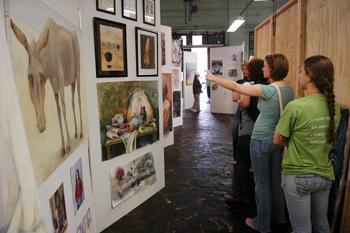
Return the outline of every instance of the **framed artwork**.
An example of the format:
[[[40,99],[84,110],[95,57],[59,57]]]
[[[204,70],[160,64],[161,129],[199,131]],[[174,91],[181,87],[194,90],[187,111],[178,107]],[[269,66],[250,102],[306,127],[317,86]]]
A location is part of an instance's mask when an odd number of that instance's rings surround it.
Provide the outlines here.
[[[66,231],[68,225],[67,218],[65,200],[63,184],[63,182],[60,186],[49,200],[51,213],[51,216],[54,232],[58,232],[63,233]]]
[[[96,73],[96,77],[120,77],[127,76],[127,63],[126,30],[126,25],[124,24],[111,21],[95,17],[94,17],[93,21],[94,25],[94,35],[95,51]]]
[[[143,21],[146,25],[147,24],[155,26],[155,0],[143,0]]]
[[[81,206],[84,200],[84,190],[83,179],[82,162],[81,157],[74,165],[74,166],[70,168],[71,177],[71,181],[73,194],[74,213],[75,215]]]
[[[195,63],[186,63],[186,85],[193,85],[194,77],[197,71],[197,64]]]
[[[213,75],[223,75],[223,61],[221,60],[212,60],[211,63],[211,71]]]
[[[125,18],[137,21],[137,0],[122,0],[122,17]]]
[[[137,27],[136,28],[136,48],[137,70],[137,76],[158,76],[158,33],[150,31]]]
[[[161,32],[161,63],[162,65],[166,65],[166,59],[165,44],[165,33],[163,32]]]
[[[99,12],[100,11],[111,14],[115,14],[116,12],[116,7],[115,0],[96,0],[96,8]]]
[[[168,134],[171,132],[173,127],[172,122],[173,121],[172,116],[173,94],[172,96],[172,73],[163,73],[162,76],[162,84],[163,104],[163,131],[164,135]]]
[[[174,91],[173,94],[173,116],[174,118],[182,116],[181,115],[181,91]]]

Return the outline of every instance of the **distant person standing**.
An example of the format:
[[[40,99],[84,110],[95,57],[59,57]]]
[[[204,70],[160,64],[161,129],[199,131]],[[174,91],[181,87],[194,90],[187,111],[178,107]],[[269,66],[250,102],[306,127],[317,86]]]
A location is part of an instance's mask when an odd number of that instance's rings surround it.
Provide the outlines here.
[[[202,93],[202,86],[198,78],[199,78],[199,74],[195,74],[193,84],[193,88],[194,102],[191,110],[195,112],[199,112],[200,110],[200,93]]]

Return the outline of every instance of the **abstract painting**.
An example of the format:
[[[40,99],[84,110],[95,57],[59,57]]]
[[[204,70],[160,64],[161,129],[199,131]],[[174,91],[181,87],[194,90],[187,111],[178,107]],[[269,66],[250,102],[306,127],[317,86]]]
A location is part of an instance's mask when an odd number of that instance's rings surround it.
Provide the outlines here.
[[[80,157],[79,159],[70,170],[71,179],[72,189],[74,209],[74,213],[76,214],[82,204],[84,200],[84,189],[83,178],[82,161]]]
[[[173,94],[173,116],[174,118],[182,116],[181,115],[181,91],[174,91]]]
[[[25,1],[15,0],[10,3],[10,16],[11,20],[9,29],[11,58],[18,96],[33,165],[37,185],[40,186],[46,179],[80,144],[83,140],[86,124],[85,118],[84,77],[80,72],[84,68],[80,53],[80,43],[81,31],[75,26],[40,1],[31,0]]]
[[[94,23],[95,54],[96,70],[96,77],[116,77],[127,76],[127,63],[126,30],[126,25],[124,24],[111,21],[94,17],[93,21]]]
[[[163,73],[162,76],[162,81],[163,101],[163,134],[167,134],[172,131],[172,97],[173,99],[172,92],[172,86],[171,73]]]
[[[186,63],[186,85],[192,85],[193,83],[194,77],[197,71],[197,64],[195,63]]]
[[[145,146],[159,140],[159,126],[158,81],[131,81],[129,82],[116,82],[101,83],[97,84],[98,103],[99,107],[100,128],[100,132],[102,152],[102,160],[107,160]]]
[[[55,233],[62,233],[66,231],[68,225],[67,218],[65,202],[64,191],[63,184],[61,184],[59,188],[57,190],[49,200],[51,212],[51,216],[53,227]]]
[[[110,173],[111,191],[112,208],[114,208],[124,201],[150,186],[156,182],[156,172],[154,164],[153,153],[148,153],[134,160],[127,164],[120,166],[119,165],[112,169]]]

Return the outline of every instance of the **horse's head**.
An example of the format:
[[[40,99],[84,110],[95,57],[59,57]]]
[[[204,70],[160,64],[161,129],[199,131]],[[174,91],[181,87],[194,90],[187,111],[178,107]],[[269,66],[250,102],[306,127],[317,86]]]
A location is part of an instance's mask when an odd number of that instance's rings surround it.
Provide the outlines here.
[[[44,108],[45,94],[45,85],[47,78],[44,71],[43,65],[40,58],[40,54],[43,48],[46,47],[48,39],[48,31],[42,33],[38,41],[34,41],[29,45],[25,36],[23,32],[19,29],[15,23],[11,19],[11,27],[17,39],[24,47],[27,52],[28,56],[28,63],[27,72],[30,95],[35,111],[36,115],[37,125],[39,132],[42,133],[46,128],[46,120]]]

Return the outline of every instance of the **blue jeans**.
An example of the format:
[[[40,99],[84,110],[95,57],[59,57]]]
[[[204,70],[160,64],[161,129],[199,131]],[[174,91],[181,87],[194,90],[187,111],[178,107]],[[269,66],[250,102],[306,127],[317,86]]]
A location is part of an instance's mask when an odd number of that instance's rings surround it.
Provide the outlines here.
[[[330,233],[330,230],[327,217],[328,199],[329,191],[333,182],[315,174],[307,174],[305,175],[283,175],[282,180],[282,185],[285,195],[290,219],[294,232],[295,233],[309,233],[313,232],[318,233]]]
[[[255,194],[257,209],[257,216],[252,220],[258,231],[263,232],[267,232],[271,231],[270,224],[272,221],[278,223],[286,223],[285,212],[285,201],[283,191],[281,185],[281,172],[282,150],[282,146],[273,144],[272,140],[259,140],[251,139],[251,143],[250,148],[252,165],[254,174],[255,184]]]

